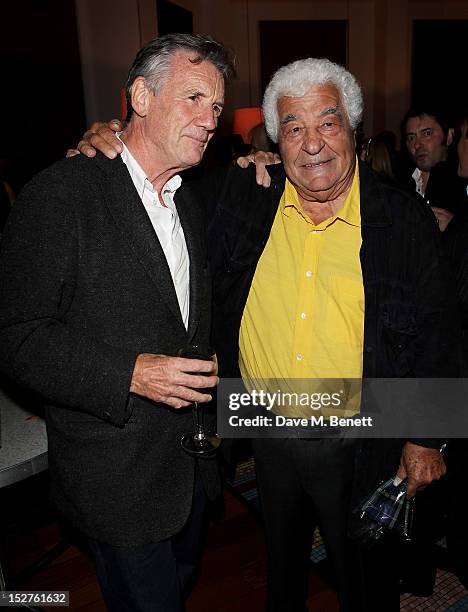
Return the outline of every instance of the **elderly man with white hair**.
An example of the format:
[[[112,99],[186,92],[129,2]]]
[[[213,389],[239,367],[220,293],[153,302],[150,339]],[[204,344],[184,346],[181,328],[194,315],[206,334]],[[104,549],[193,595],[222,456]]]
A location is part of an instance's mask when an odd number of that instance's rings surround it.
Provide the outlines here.
[[[270,167],[271,186],[265,191],[255,185],[254,172],[233,168],[215,196],[218,211],[210,229],[215,292],[215,343],[224,375],[234,373],[236,319],[240,320],[239,363],[243,379],[349,379],[450,375],[453,371],[450,355],[451,329],[443,330],[448,306],[437,242],[437,230],[427,210],[405,194],[380,182],[376,175],[356,160],[354,132],[361,118],[363,103],[359,84],[347,70],[325,59],[300,60],[278,70],[266,89],[263,106],[266,129],[272,141],[278,142],[283,165]],[[379,479],[397,474],[408,479],[408,494],[444,475],[445,467],[439,450],[440,442],[430,440],[368,441],[358,446],[352,439],[288,439],[254,439],[258,485],[264,515],[268,550],[268,611],[305,611],[308,558],[313,527],[319,525],[330,560],[342,610],[378,609],[396,609],[400,606],[396,580],[389,592],[373,595],[368,573],[367,604],[360,600],[354,548],[347,537],[353,480],[359,483],[357,490],[367,494]],[[232,332],[225,332],[228,321]]]
[[[222,376],[236,376],[239,370],[246,381],[273,379],[347,379],[444,376],[452,374],[450,315],[437,241],[437,229],[428,210],[405,193],[382,183],[372,171],[356,160],[354,133],[362,115],[363,101],[359,85],[348,71],[326,59],[305,59],[279,68],[266,89],[263,106],[266,129],[271,139],[278,143],[283,164],[268,167],[271,185],[266,189],[256,184],[255,169],[229,168],[222,180],[207,180],[203,200],[214,209],[208,237],[214,283],[214,340]],[[328,553],[341,610],[399,610],[398,584],[388,579],[389,591],[377,592],[384,582],[371,580],[366,574],[368,601],[363,603],[357,552],[347,533],[354,482],[359,494],[369,493],[379,480],[396,474],[408,480],[408,494],[444,475],[445,468],[437,440],[356,441],[347,439],[257,438],[253,445],[268,548],[268,585],[267,610],[277,612],[306,611],[309,558],[313,530],[318,524]],[[102,147],[102,137],[110,138],[103,128],[93,142]],[[376,571],[386,574],[388,566],[380,565]]]

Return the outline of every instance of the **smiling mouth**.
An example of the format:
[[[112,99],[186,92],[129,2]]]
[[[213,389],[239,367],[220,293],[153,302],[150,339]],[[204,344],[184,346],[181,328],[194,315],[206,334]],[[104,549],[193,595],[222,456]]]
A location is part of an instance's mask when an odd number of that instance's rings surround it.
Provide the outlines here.
[[[301,167],[308,168],[318,168],[332,161],[332,159],[326,159],[328,160],[323,160],[316,162],[311,163],[301,164]]]

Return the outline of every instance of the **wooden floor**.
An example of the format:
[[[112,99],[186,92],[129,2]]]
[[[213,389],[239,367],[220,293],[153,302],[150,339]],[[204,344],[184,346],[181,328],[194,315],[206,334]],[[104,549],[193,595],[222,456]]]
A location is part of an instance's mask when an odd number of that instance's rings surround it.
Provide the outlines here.
[[[221,515],[210,523],[198,582],[187,604],[187,612],[262,612],[265,599],[265,552],[262,529],[257,517],[230,493],[226,491],[224,509]],[[3,525],[8,525],[8,531],[3,539],[2,555],[7,576],[16,576],[60,540],[61,530],[48,509],[37,504],[37,491],[30,491],[23,485],[19,495],[17,490],[13,492],[16,500],[20,498],[20,506],[9,501],[13,495],[2,492],[1,502]],[[105,610],[95,576],[92,561],[73,544],[51,564],[17,586],[18,590],[68,590],[70,594],[70,611],[100,612]],[[311,572],[309,608],[315,612],[334,612],[338,610],[335,595],[320,579]],[[59,608],[43,608],[53,611]],[[43,490],[44,486],[39,483],[38,487]]]

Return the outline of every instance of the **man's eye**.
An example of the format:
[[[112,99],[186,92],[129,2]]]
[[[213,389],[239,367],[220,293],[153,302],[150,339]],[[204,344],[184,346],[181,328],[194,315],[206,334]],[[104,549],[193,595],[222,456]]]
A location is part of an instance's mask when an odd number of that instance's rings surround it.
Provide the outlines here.
[[[213,108],[214,113],[218,118],[221,115],[222,109],[220,106],[216,105],[214,105]]]
[[[335,120],[331,120],[329,121],[325,121],[321,124],[319,128],[321,132],[330,133],[334,134],[335,133],[340,129],[340,125],[339,121]]]
[[[409,144],[410,143],[414,141],[414,135],[408,135],[406,136],[406,140]]]
[[[196,101],[199,97],[199,95],[198,94],[194,94],[190,96],[189,95],[189,99],[193,101]]]
[[[300,133],[300,130],[301,128],[297,126],[296,127],[292,127],[290,130],[290,133],[295,134],[296,134]]]
[[[429,137],[431,136],[433,132],[432,129],[428,129],[424,131],[423,134],[425,137]]]

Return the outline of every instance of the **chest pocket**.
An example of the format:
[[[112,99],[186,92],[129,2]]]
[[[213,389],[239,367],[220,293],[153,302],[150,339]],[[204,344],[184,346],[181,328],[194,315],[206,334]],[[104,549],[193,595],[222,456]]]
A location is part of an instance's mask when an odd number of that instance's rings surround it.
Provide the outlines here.
[[[329,281],[329,289],[325,305],[325,331],[327,336],[333,344],[346,345],[362,352],[363,336],[364,308],[364,293],[362,279],[338,276],[332,276]]]

